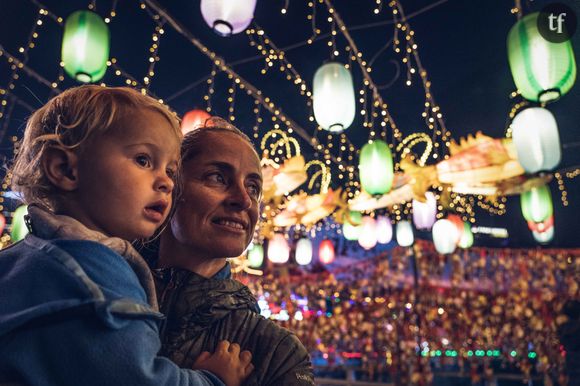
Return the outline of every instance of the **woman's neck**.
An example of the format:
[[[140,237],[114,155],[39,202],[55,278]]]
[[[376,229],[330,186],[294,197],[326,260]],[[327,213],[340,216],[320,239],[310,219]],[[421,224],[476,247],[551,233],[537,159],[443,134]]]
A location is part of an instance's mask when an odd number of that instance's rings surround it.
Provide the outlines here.
[[[161,235],[159,253],[158,264],[158,268],[176,267],[188,270],[206,278],[211,278],[221,270],[226,265],[226,258],[216,258],[202,255],[195,251],[193,251],[186,245],[181,244],[176,240],[168,229]]]

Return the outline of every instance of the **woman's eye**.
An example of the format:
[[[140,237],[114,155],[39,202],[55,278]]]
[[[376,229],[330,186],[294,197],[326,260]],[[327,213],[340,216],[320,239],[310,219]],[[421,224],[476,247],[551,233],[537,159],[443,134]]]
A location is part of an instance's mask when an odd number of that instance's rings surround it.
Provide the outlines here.
[[[252,184],[251,183],[248,187],[248,190],[249,194],[256,198],[259,198],[261,194],[261,189],[258,185]]]
[[[135,162],[138,164],[143,167],[150,167],[151,165],[151,161],[149,156],[145,155],[139,155],[135,157]]]
[[[217,173],[212,173],[207,176],[207,179],[212,182],[220,183],[221,184],[225,184],[225,180],[223,176],[221,174]]]

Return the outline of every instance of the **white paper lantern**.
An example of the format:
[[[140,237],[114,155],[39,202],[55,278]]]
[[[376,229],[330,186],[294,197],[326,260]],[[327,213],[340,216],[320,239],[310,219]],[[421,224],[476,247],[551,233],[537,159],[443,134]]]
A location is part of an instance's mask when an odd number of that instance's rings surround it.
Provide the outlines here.
[[[542,244],[546,244],[552,241],[553,237],[554,237],[555,231],[554,226],[553,226],[543,231],[545,232],[537,232],[533,231],[532,233],[534,238],[538,243]]]
[[[412,203],[413,215],[413,223],[417,229],[431,229],[436,219],[437,207],[437,202],[435,196],[432,192],[426,192],[425,194],[426,202],[421,202],[417,200],[413,199]]]
[[[313,254],[312,243],[309,238],[303,238],[298,241],[295,254],[296,262],[300,265],[307,265],[311,263]]]
[[[290,249],[286,239],[282,234],[275,234],[272,239],[269,240],[268,249],[268,258],[271,262],[280,264],[288,261],[289,257]]]
[[[313,105],[314,115],[318,124],[324,129],[333,132],[339,132],[349,127],[353,122],[355,115],[355,97],[352,77],[349,70],[345,68],[343,64],[335,62],[330,62],[320,67],[315,74],[313,84]]]
[[[264,254],[263,246],[259,244],[252,244],[248,250],[247,256],[248,260],[249,266],[253,268],[257,268],[261,266],[263,264]]]
[[[440,219],[433,224],[432,231],[433,240],[436,250],[441,254],[445,254],[452,253],[455,249],[457,245],[458,234],[457,227],[450,221],[446,219]]]
[[[361,230],[360,232],[358,241],[360,246],[367,250],[371,249],[376,246],[377,242],[376,222],[373,218],[369,216],[365,216],[362,220]]]
[[[249,25],[253,18],[256,5],[256,0],[201,0],[200,6],[202,15],[206,23],[218,34],[222,36],[229,36],[244,31]]]
[[[518,160],[526,172],[533,173],[544,170],[551,170],[559,164],[561,158],[561,154],[559,136],[557,124],[555,119],[551,112],[544,108],[538,107],[532,107],[524,110],[518,113],[513,120],[512,125],[512,134],[518,157]]]
[[[396,238],[397,242],[400,246],[405,247],[411,246],[414,242],[414,237],[412,225],[409,221],[401,221],[397,223],[396,230]]]
[[[376,223],[376,231],[377,239],[378,243],[383,244],[388,244],[392,239],[393,233],[392,224],[389,218],[385,216],[378,216]]]

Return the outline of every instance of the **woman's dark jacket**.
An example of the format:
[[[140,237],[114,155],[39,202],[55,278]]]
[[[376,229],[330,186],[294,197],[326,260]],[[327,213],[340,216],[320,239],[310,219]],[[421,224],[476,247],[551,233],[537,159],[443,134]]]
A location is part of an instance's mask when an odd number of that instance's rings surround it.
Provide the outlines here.
[[[259,315],[259,309],[256,301],[248,288],[239,282],[230,278],[229,264],[213,278],[208,279],[186,270],[173,268],[154,271],[160,304],[160,311],[168,317],[161,329],[162,348],[161,353],[183,368],[190,368],[200,354],[204,351],[214,352],[218,342],[222,340],[239,343],[242,349],[251,351],[255,369],[246,382],[245,385],[314,385],[312,369],[308,353],[302,344],[294,334]]]

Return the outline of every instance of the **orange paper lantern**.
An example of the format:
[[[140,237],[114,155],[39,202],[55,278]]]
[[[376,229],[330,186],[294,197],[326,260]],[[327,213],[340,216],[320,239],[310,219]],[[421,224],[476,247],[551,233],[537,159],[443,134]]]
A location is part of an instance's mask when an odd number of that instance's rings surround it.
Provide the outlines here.
[[[196,109],[187,112],[183,118],[181,125],[182,134],[185,135],[189,132],[204,126],[206,122],[212,116],[204,110]]]
[[[329,240],[324,240],[320,243],[319,250],[319,260],[324,264],[329,264],[333,262],[335,257],[335,252],[334,247],[331,241]]]

